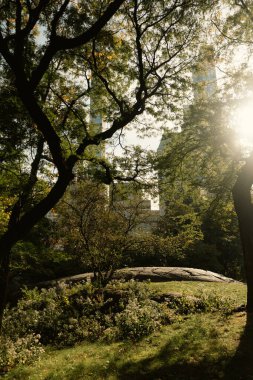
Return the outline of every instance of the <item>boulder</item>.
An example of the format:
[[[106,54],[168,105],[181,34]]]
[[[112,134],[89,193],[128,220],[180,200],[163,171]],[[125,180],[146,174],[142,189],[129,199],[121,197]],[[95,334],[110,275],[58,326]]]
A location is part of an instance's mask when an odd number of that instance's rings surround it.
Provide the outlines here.
[[[113,276],[113,279],[121,279],[128,280],[133,279],[141,281],[145,280],[149,280],[153,282],[180,281],[193,281],[216,282],[233,283],[237,282],[235,279],[229,278],[217,273],[205,270],[193,268],[179,267],[135,267],[133,268],[127,268],[116,270]],[[92,281],[93,277],[93,273],[85,273],[50,281],[44,282],[41,284],[37,284],[40,286],[53,286],[60,282],[69,282]]]
[[[115,272],[114,277],[116,279],[126,279],[149,280],[153,282],[179,281],[194,281],[217,282],[224,282],[228,283],[232,282],[236,282],[234,279],[226,277],[220,274],[205,270],[193,268],[179,267],[138,267],[134,268],[129,268],[121,269]]]

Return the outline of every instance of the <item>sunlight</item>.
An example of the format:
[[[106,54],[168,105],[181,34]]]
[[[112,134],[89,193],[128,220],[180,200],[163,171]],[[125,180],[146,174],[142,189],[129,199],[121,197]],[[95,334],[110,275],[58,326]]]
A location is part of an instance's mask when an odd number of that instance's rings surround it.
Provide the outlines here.
[[[253,145],[253,99],[250,99],[235,110],[235,112],[233,116],[233,125],[239,140],[241,144],[246,145]]]

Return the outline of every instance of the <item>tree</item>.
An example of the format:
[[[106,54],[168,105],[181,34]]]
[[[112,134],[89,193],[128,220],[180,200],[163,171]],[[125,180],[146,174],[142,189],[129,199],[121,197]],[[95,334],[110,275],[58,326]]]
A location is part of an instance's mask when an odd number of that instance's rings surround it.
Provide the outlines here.
[[[253,312],[253,281],[252,277],[253,269],[253,233],[252,229],[253,221],[253,208],[251,190],[252,192],[253,178],[253,153],[250,154],[239,173],[235,184],[232,191],[236,211],[238,218],[241,239],[244,257],[244,261],[245,271],[247,283],[247,312]]]
[[[252,196],[253,174],[253,151],[246,158],[242,156],[241,163],[241,167],[232,190],[235,208],[237,214],[243,251],[245,272],[247,284],[247,312],[253,313],[253,232],[252,228],[253,224],[253,211]],[[250,56],[251,52],[253,39],[252,33],[253,8],[251,3],[242,0],[238,0],[231,3],[229,15],[223,24],[218,26],[221,36],[230,49],[235,49],[235,47],[247,47]],[[239,77],[240,85],[243,90],[243,94],[239,100],[242,101],[245,96],[252,85],[252,70],[248,70],[247,63],[243,62],[245,71],[240,71],[239,76],[237,73],[237,84]],[[236,96],[240,98],[240,94]]]
[[[246,155],[239,155],[236,160],[237,164],[233,169],[232,181],[222,183],[232,191],[235,209],[238,219],[244,259],[244,263],[247,286],[247,311],[253,313],[253,233],[252,229],[253,215],[252,196],[253,174],[253,153]],[[217,27],[218,37],[215,41],[215,46],[219,46],[219,54],[222,55],[222,48],[224,48],[226,61],[227,64],[237,48],[243,47],[248,49],[248,57],[251,57],[252,47],[252,30],[253,8],[251,3],[243,0],[221,2],[217,2],[221,9],[224,3],[230,8],[225,14],[222,9],[218,16],[223,13],[223,19],[220,24],[217,16],[217,19],[212,13],[212,17],[213,24]],[[247,64],[247,56],[239,68],[239,70],[227,70],[231,79],[232,77],[233,82],[229,81],[228,85],[225,89],[227,93],[227,99],[232,100],[234,107],[244,101],[247,97],[249,92],[252,92],[252,70]]]
[[[55,228],[59,231],[57,244],[61,246],[63,250],[76,258],[76,262],[78,262],[84,267],[86,271],[92,271],[96,282],[101,285],[105,285],[111,278],[114,272],[124,261],[124,255],[131,246],[137,245],[136,238],[136,231],[139,225],[145,221],[145,212],[142,207],[143,202],[143,198],[137,195],[133,196],[137,192],[137,187],[132,183],[128,183],[126,187],[127,193],[122,191],[122,184],[110,189],[110,197],[108,197],[108,187],[101,183],[97,182],[93,179],[88,180],[86,179],[71,185],[56,209],[57,218]],[[133,188],[130,194],[130,188]]]
[[[19,194],[12,205],[7,227],[0,239],[1,276],[0,281],[0,317],[4,308],[12,248],[44,216],[49,212],[62,197],[67,187],[74,177],[74,168],[79,159],[96,160],[87,147],[98,145],[123,129],[145,111],[156,111],[158,106],[164,104],[164,97],[170,96],[165,108],[173,109],[173,102],[185,82],[180,78],[191,57],[186,53],[194,50],[189,47],[195,43],[195,35],[202,15],[195,9],[204,9],[205,1],[174,0],[167,2],[161,0],[157,2],[137,0],[129,2],[122,0],[84,2],[67,0],[59,0],[13,1],[3,0],[1,4],[0,37],[1,71],[10,73],[6,80],[7,88],[12,90],[17,98],[21,102],[22,114],[26,114],[29,122],[26,130],[34,136],[32,147],[34,154],[29,156],[27,150],[31,147],[31,143],[23,147],[22,151],[26,156],[25,167],[29,165],[30,171],[20,187]],[[90,129],[87,120],[88,116],[87,105],[92,92],[95,100],[94,112],[108,115],[109,126],[102,131],[95,132]],[[48,190],[37,202],[31,200],[31,195],[36,189],[39,178],[47,167]],[[96,88],[90,88],[90,77],[96,80]]]
[[[185,111],[180,132],[171,130],[164,133],[162,147],[159,151],[157,164],[159,175],[160,198],[167,222],[165,225],[167,229],[166,233],[170,234],[168,220],[171,219],[171,228],[182,230],[184,226],[173,223],[175,217],[185,220],[189,228],[193,221],[193,216],[199,220],[203,237],[197,241],[188,252],[188,265],[198,265],[203,268],[218,271],[226,272],[226,276],[241,275],[240,262],[239,232],[237,227],[231,191],[236,179],[242,155],[240,150],[236,145],[234,131],[228,127],[228,104],[220,100],[218,94],[213,94],[212,99],[208,96],[197,96],[194,101]],[[203,80],[199,85],[203,87]]]

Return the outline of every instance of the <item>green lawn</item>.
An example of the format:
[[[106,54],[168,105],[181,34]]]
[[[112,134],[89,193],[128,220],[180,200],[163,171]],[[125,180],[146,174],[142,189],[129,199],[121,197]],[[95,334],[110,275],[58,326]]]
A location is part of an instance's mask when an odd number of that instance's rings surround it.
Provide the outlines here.
[[[183,281],[170,281],[172,282],[154,283],[150,283],[150,287],[156,292],[159,293],[174,292],[181,293],[185,295],[192,295],[197,296],[203,294],[203,293],[212,295],[216,295],[223,298],[228,298],[233,302],[235,306],[238,306],[246,303],[246,285],[239,283],[225,283],[205,282]]]
[[[55,350],[49,349],[43,356],[40,361],[30,366],[20,366],[3,377],[7,380],[42,380],[131,379],[155,380],[162,379],[185,380],[221,379],[248,380],[253,379],[253,331],[250,323],[245,331],[246,319],[245,313],[241,312],[225,317],[217,313],[209,314],[192,314],[168,326],[162,328],[162,330],[137,343],[128,342],[120,343],[85,343],[70,349]],[[169,283],[149,284],[156,291],[162,292],[171,291],[197,295],[201,292],[206,291],[229,297],[234,300],[236,306],[245,302],[245,286],[240,284],[229,284],[186,282],[171,282]]]

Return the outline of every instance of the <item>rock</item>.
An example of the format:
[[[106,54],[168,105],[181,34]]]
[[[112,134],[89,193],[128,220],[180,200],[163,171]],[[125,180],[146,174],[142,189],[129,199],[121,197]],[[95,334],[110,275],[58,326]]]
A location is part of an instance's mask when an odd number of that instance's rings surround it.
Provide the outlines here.
[[[128,268],[117,270],[112,278],[119,279],[126,279],[149,280],[153,282],[179,281],[194,281],[217,282],[224,282],[228,283],[233,282],[237,282],[235,280],[213,272],[200,269],[180,267],[138,267],[134,268]]]
[[[180,281],[192,281],[215,282],[234,283],[238,282],[238,281],[210,271],[200,269],[180,267],[136,267],[134,268],[127,268],[116,270],[113,276],[113,279],[121,279],[128,280],[133,279],[141,281],[145,280],[149,280],[153,282]],[[58,279],[57,280],[49,281],[38,284],[39,287],[46,286],[53,286],[60,282],[71,282],[73,283],[83,281],[92,281],[93,273],[86,273],[77,275]]]

